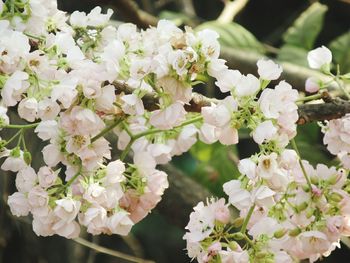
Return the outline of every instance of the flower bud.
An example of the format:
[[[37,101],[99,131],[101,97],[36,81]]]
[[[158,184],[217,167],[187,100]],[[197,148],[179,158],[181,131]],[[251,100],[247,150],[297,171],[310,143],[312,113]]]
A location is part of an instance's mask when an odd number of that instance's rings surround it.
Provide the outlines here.
[[[245,238],[245,235],[243,233],[239,232],[232,234],[232,237],[237,240],[241,240]]]
[[[239,228],[243,223],[244,222],[244,218],[240,217],[239,217],[235,219],[232,224],[235,228]]]
[[[332,185],[336,184],[339,178],[339,175],[335,174],[331,176],[327,181],[330,185]]]
[[[278,239],[282,237],[286,234],[286,230],[285,229],[281,229],[275,232],[274,233],[274,237]]]
[[[303,185],[302,187],[305,192],[309,192],[310,190],[309,186],[307,185]]]
[[[301,203],[300,205],[296,206],[296,211],[299,213],[303,211],[308,207],[308,203],[306,202]]]
[[[23,154],[23,158],[26,164],[29,165],[31,164],[32,158],[31,153],[29,151],[25,151]]]
[[[290,231],[289,230],[289,235],[293,237],[294,237],[300,234],[301,232],[302,231],[298,228],[297,228],[295,229],[294,229]]]
[[[330,200],[331,200],[338,203],[339,202],[344,198],[339,194],[337,193],[332,193],[330,196]]]
[[[310,176],[311,183],[315,185],[318,185],[319,180],[317,176],[312,176],[311,178]]]
[[[256,258],[261,259],[266,257],[269,253],[265,251],[261,251],[255,254]]]
[[[232,241],[228,243],[228,245],[231,250],[236,251],[236,250],[239,246],[237,242],[233,241]]]

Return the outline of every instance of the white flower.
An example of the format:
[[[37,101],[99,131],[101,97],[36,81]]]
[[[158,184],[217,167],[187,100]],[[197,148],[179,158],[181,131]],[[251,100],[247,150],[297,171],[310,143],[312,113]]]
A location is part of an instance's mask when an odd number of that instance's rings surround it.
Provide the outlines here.
[[[28,78],[29,77],[27,73],[20,71],[15,71],[7,80],[4,86],[1,91],[1,96],[3,100],[4,105],[8,107],[11,106],[15,106],[20,99],[21,101],[21,97],[22,93],[26,91],[30,84],[27,82]]]
[[[59,132],[58,127],[58,123],[54,120],[48,120],[46,121],[41,121],[37,127],[35,128],[35,132],[36,132],[38,137],[44,141],[46,140],[50,140],[58,138]]]
[[[122,104],[122,109],[126,114],[133,115],[140,115],[144,114],[144,106],[142,101],[137,95],[133,94],[127,94],[129,95],[125,95],[121,96],[121,100],[125,103]]]
[[[21,101],[20,102],[18,106],[18,113],[20,117],[28,121],[28,122],[32,122],[36,120],[38,109],[38,103],[36,99],[34,98],[26,98]]]
[[[67,77],[63,80],[58,83],[60,84],[54,86],[52,92],[51,96],[53,100],[57,100],[61,103],[64,108],[69,108],[72,104],[74,100],[75,100],[78,93],[79,92],[75,89],[78,83],[78,79],[76,79]]]
[[[30,205],[32,209],[31,210],[32,214],[38,216],[42,217],[48,215],[49,211],[48,205],[49,199],[48,193],[41,187],[39,186],[34,186],[30,191],[28,195],[28,200]]]
[[[38,118],[45,121],[46,120],[52,120],[57,116],[61,109],[57,102],[47,98],[38,102]]]
[[[80,106],[74,106],[71,111],[67,111],[61,114],[60,123],[63,129],[64,129],[69,133],[73,135],[95,135],[103,129],[105,125],[101,118],[95,113],[91,110]]]
[[[228,182],[227,182],[223,185],[223,189],[225,193],[229,196],[229,202],[240,210],[247,208],[251,205],[251,198],[250,193],[246,190],[241,188],[241,182],[238,180],[232,180]]]
[[[104,204],[107,202],[107,195],[106,188],[103,187],[98,184],[100,183],[91,183],[86,189],[83,195],[83,198],[87,201],[93,204],[103,205]]]
[[[107,226],[109,230],[112,234],[116,234],[125,236],[129,233],[131,229],[134,224],[132,220],[129,217],[127,212],[125,211],[120,211],[116,212],[111,216],[107,219]]]
[[[52,226],[52,230],[57,234],[68,239],[71,239],[79,237],[80,230],[80,226],[77,222],[73,221],[68,222],[68,223],[63,220],[61,220],[57,222]]]
[[[50,167],[44,166],[40,168],[38,172],[38,178],[40,186],[44,188],[47,188],[53,185],[56,181],[57,177],[58,177],[57,172],[53,171]]]
[[[199,135],[199,139],[203,142],[207,144],[211,144],[217,141],[218,139],[217,128],[214,126],[204,122],[200,129]]]
[[[238,70],[234,70],[228,69],[226,70],[225,70],[219,75],[215,84],[220,88],[221,92],[228,92],[232,90],[238,83],[242,77],[242,75]]]
[[[184,235],[184,239],[188,242],[198,242],[204,239],[209,236],[213,229],[214,228],[215,214],[208,206],[205,206],[203,202],[199,202],[195,208],[194,206],[194,210],[195,211],[190,214],[190,220],[188,224],[185,228],[186,229],[190,231]]]
[[[23,216],[27,216],[30,210],[30,208],[27,197],[22,193],[18,192],[15,192],[15,193],[9,196],[8,199],[8,204],[10,208],[12,214],[18,217]]]
[[[257,63],[259,76],[263,79],[266,80],[275,80],[279,78],[282,72],[283,71],[281,66],[275,63],[271,60],[260,59]]]
[[[6,158],[6,159],[2,165],[1,168],[2,170],[7,171],[17,172],[22,169],[26,167],[27,167],[27,165],[24,160],[23,157],[23,152],[21,152],[19,157],[10,156]]]
[[[49,166],[49,167],[53,167],[63,160],[63,155],[60,150],[59,146],[54,144],[49,144],[43,148],[42,151],[43,157],[45,164]]]
[[[314,93],[318,91],[320,88],[320,86],[317,80],[313,77],[310,77],[306,79],[305,84],[305,90],[310,93]]]
[[[124,163],[120,160],[115,160],[117,161],[110,162],[106,167],[106,175],[105,180],[106,178],[106,183],[110,184],[114,184],[122,182],[126,179],[125,178],[123,174],[125,171],[125,167]]]
[[[256,143],[261,144],[264,142],[268,142],[269,141],[276,135],[277,131],[277,129],[273,124],[271,120],[267,120],[259,124],[253,133],[253,138]]]
[[[35,186],[37,178],[37,174],[36,174],[34,169],[33,168],[28,166],[28,167],[25,168],[21,170],[17,173],[16,180],[16,188],[17,188],[19,192],[26,193],[28,192]]]
[[[54,210],[55,215],[61,219],[62,220],[68,223],[74,220],[78,214],[81,204],[81,202],[68,197],[65,197],[67,198],[57,200],[55,201],[56,205],[55,209]]]
[[[109,112],[113,111],[114,107],[113,103],[115,102],[116,98],[115,91],[115,87],[112,85],[106,85],[108,86],[104,86],[101,90],[101,95],[95,100],[96,104],[95,103],[96,110],[102,111],[105,112]]]
[[[92,234],[95,235],[101,234],[102,232],[106,232],[107,228],[107,220],[108,220],[107,216],[107,212],[103,207],[95,205],[94,205],[87,209],[85,213],[80,216],[79,217],[79,222],[83,225],[87,227],[87,232]]]
[[[257,205],[261,206],[270,207],[275,203],[273,198],[275,194],[275,192],[273,191],[268,187],[264,185],[263,185],[258,188],[254,189],[252,193],[251,201],[255,202]]]
[[[150,123],[157,128],[164,130],[172,129],[176,126],[181,124],[181,122],[185,120],[185,116],[186,112],[184,109],[184,107],[181,103],[177,102],[172,104],[164,109],[160,110],[154,110],[150,118]]]
[[[87,26],[87,23],[88,19],[85,12],[74,11],[71,15],[69,20],[71,25],[74,27],[81,27],[83,28]]]
[[[94,26],[92,27],[104,26],[109,20],[113,13],[113,11],[112,9],[108,9],[107,12],[107,14],[102,14],[101,12],[102,10],[100,6],[96,7],[92,10],[90,12],[87,16],[88,19],[87,26]]]
[[[256,177],[256,164],[250,159],[251,158],[241,159],[238,165],[239,172],[244,175],[247,175],[248,178],[252,180]]]
[[[232,96],[228,96],[217,104],[213,104],[210,106],[202,107],[201,112],[203,116],[204,120],[204,122],[217,127],[223,127],[229,124],[231,117],[232,113],[237,110],[238,106],[237,102],[234,100]]]
[[[318,48],[317,48],[308,52],[307,58],[310,68],[316,69],[320,69],[322,66],[330,64],[332,60],[332,54],[330,50],[327,47],[323,46]]]
[[[249,74],[246,76],[242,75],[242,76],[237,83],[235,88],[235,92],[237,96],[241,97],[254,95],[260,88],[260,82],[258,78],[251,74]]]
[[[9,123],[9,118],[6,113],[7,113],[7,108],[0,105],[0,124],[3,125],[8,125]],[[0,129],[1,131],[1,127]]]

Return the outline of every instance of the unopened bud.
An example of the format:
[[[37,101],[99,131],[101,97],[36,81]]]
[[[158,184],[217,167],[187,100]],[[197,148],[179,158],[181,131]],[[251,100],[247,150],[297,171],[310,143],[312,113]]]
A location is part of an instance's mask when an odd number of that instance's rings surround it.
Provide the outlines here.
[[[296,209],[298,213],[302,212],[303,211],[308,207],[308,203],[307,202],[303,202],[303,203],[297,206]]]
[[[286,234],[286,230],[285,229],[281,229],[279,230],[274,233],[274,237],[278,239],[282,237]]]
[[[23,154],[23,158],[26,164],[29,165],[30,165],[32,160],[31,153],[29,151],[25,151]]]
[[[236,240],[241,240],[245,238],[245,235],[243,233],[239,232],[232,234],[232,237]]]
[[[333,185],[337,183],[339,176],[340,175],[335,175],[337,174],[333,175],[326,181],[330,184]]]
[[[305,192],[309,192],[310,190],[309,186],[307,185],[303,185],[302,187]]]
[[[269,253],[265,251],[261,251],[255,254],[256,258],[261,259],[261,258],[265,258]]]
[[[232,241],[228,243],[229,248],[234,251],[239,247],[237,243],[238,242]]]
[[[339,194],[337,193],[333,193],[330,195],[330,199],[333,201],[338,203],[339,202],[344,198]]]
[[[302,231],[298,228],[297,228],[295,229],[294,229],[290,231],[289,230],[289,235],[293,237],[294,237],[300,234],[301,232]]]
[[[317,185],[318,185],[319,180],[316,176],[312,176],[310,179],[312,184]]]
[[[244,221],[244,218],[240,217],[239,217],[235,219],[232,224],[235,228],[237,228],[241,227]]]
[[[13,149],[10,154],[11,156],[16,158],[20,157],[20,149],[21,148],[17,147]]]
[[[310,209],[306,212],[306,216],[309,220],[310,217],[314,215],[314,209]]]

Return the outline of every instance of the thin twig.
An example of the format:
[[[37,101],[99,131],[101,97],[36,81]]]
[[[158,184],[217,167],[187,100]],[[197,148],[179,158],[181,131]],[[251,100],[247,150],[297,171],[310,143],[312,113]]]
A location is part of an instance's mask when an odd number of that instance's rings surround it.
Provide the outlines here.
[[[244,7],[245,7],[249,0],[236,0],[234,1],[227,1],[225,2],[225,6],[222,12],[218,18],[217,19],[218,22],[224,24],[229,23],[233,21],[235,16],[241,11],[242,11]]]
[[[155,263],[154,261],[142,259],[137,257],[133,256],[117,251],[98,245],[88,241],[82,238],[78,237],[78,238],[72,240],[79,244],[87,247],[94,250],[99,253],[101,253],[126,260],[131,261],[129,262],[144,263]]]

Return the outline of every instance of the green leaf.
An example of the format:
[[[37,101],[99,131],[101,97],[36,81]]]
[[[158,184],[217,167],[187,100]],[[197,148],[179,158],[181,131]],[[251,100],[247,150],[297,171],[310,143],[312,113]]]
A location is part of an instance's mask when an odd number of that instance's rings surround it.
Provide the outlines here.
[[[159,17],[161,19],[166,19],[171,21],[177,25],[178,26],[182,25],[183,24],[189,24],[187,23],[191,22],[191,18],[188,16],[182,13],[175,12],[166,10],[160,12]]]
[[[324,19],[325,12],[327,11],[327,6],[321,4],[317,2],[315,2],[296,19],[294,23],[286,32],[283,36],[283,38],[286,44],[302,48],[308,50],[312,49],[315,41],[322,28]]]
[[[308,51],[302,48],[290,45],[285,45],[279,50],[278,55],[278,60],[281,61],[285,61],[298,65],[306,67],[308,67],[307,59],[307,55]]]
[[[218,196],[224,196],[222,186],[226,182],[236,178],[240,175],[236,165],[231,157],[237,155],[237,151],[235,146],[226,146],[219,143],[215,143],[211,145],[205,144],[199,141],[191,148],[190,152],[192,161],[193,159],[196,165],[194,171],[189,175],[197,181],[208,188],[211,192]]]
[[[211,29],[217,32],[220,36],[219,40],[220,44],[227,47],[236,48],[243,50],[255,51],[260,54],[266,53],[262,44],[257,40],[253,34],[246,29],[240,25],[234,22],[226,24],[219,23],[215,21],[210,21],[202,24],[195,28],[197,32],[204,29]]]
[[[340,68],[341,72],[345,73],[350,71],[350,32],[348,32],[338,37],[329,44],[330,49],[332,52],[334,59],[335,62],[340,65]]]
[[[297,136],[295,139],[301,155],[302,159],[308,160],[311,164],[315,165],[319,163],[323,163],[327,165],[335,164],[332,161],[332,156],[331,156],[322,142],[323,135],[320,130],[320,127],[315,123],[312,123],[304,125],[298,125]]]

